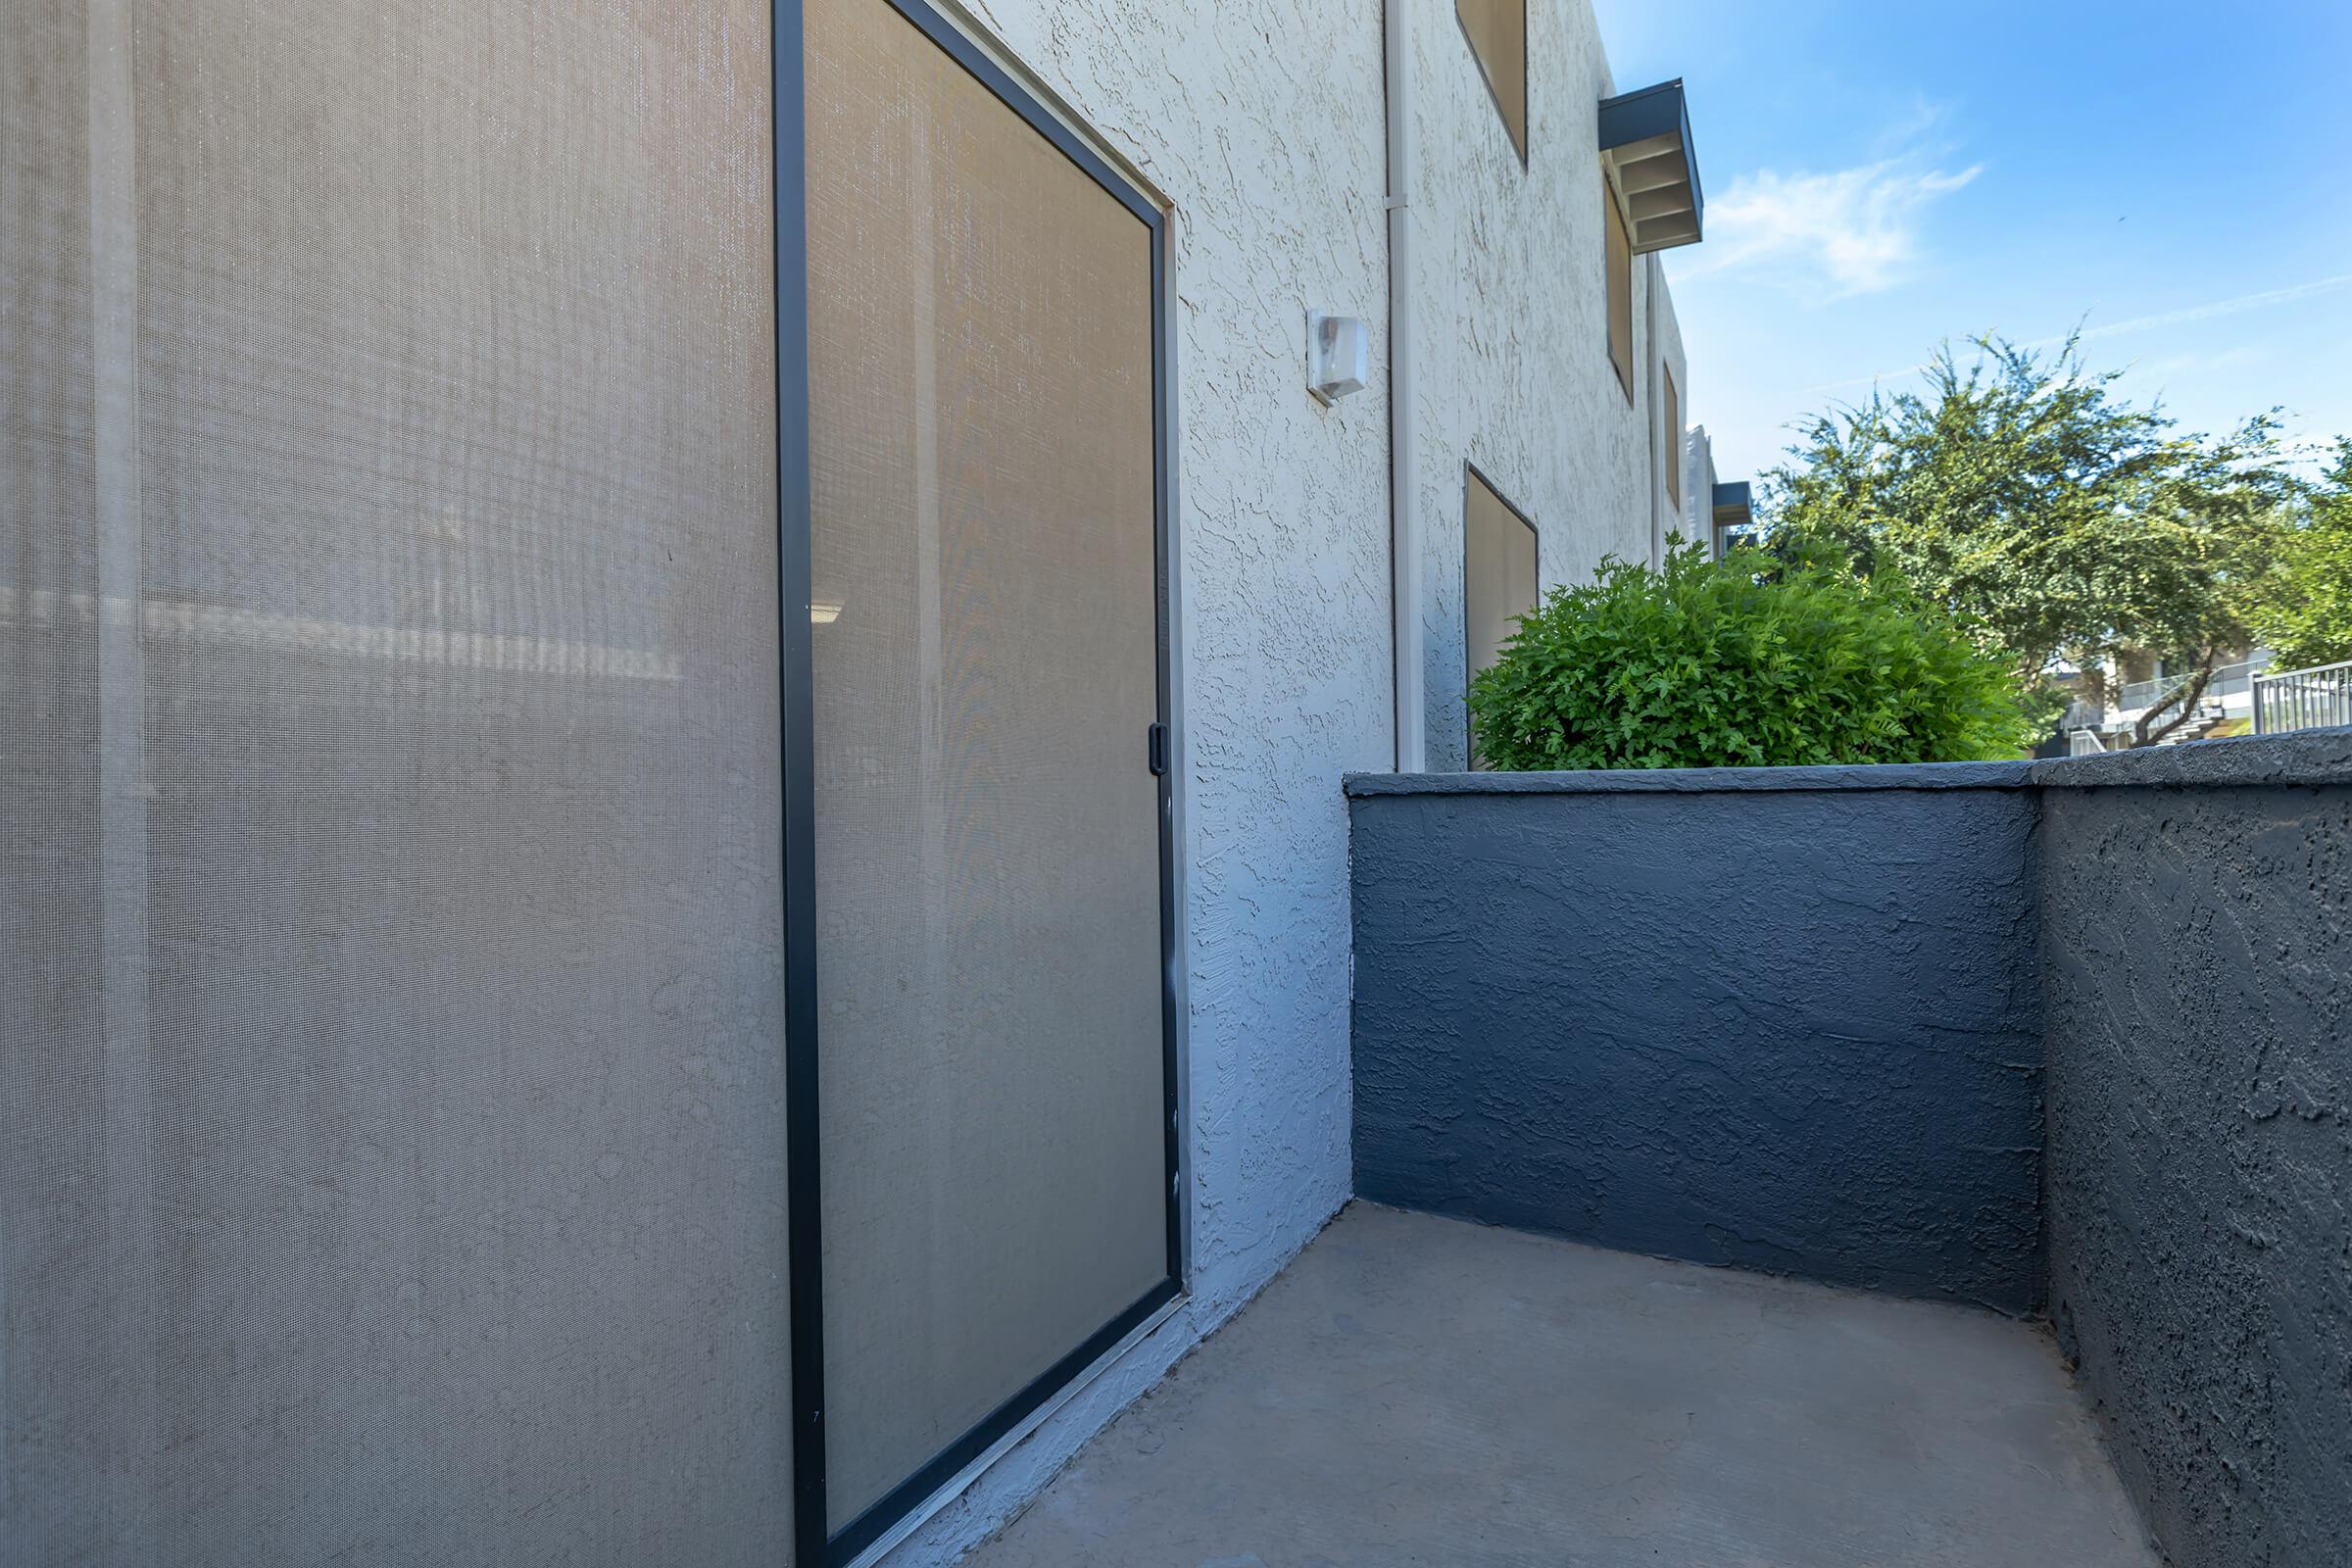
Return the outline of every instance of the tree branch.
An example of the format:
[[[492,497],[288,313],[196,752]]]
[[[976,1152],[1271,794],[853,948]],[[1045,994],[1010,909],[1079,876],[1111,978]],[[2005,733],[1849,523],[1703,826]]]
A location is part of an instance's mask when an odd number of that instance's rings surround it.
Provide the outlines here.
[[[2133,750],[2155,745],[2195,714],[2197,705],[2212,679],[2217,649],[2209,646],[2203,654],[2200,665],[2195,675],[2142,712],[2134,727]],[[2151,730],[2151,721],[2177,705],[2178,710],[2168,721]]]

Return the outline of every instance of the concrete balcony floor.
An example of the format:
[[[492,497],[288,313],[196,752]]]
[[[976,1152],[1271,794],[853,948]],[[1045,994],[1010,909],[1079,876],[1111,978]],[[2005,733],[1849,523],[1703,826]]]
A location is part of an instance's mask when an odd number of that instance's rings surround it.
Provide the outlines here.
[[[1352,1568],[1404,1564],[1678,1568],[1992,1565],[2145,1568],[2157,1560],[2047,1334],[1977,1309],[1909,1301],[1637,1256],[1358,1203],[1348,1208],[1261,1297],[1096,1439],[1026,1511],[966,1560],[981,1567],[1121,1564],[1129,1568]]]

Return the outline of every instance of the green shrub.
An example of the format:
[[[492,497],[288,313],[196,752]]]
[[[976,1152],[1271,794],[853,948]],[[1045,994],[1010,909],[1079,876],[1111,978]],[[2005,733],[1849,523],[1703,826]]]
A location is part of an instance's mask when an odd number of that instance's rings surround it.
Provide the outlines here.
[[[1979,647],[1965,626],[1889,575],[1860,580],[1841,567],[1741,551],[1712,563],[1699,546],[1676,546],[1661,571],[1608,558],[1591,585],[1555,589],[1521,624],[1497,663],[1478,675],[1468,695],[1477,749],[1486,766],[1514,770],[1858,763],[1983,760],[2021,755],[2029,742],[2028,725],[2003,659]]]

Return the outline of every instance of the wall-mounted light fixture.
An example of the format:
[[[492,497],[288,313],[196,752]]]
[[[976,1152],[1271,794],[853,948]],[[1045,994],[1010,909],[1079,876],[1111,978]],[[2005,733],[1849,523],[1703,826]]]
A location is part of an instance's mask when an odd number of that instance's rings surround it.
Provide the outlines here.
[[[1601,101],[1598,111],[1599,149],[1614,174],[1627,211],[1634,255],[1700,242],[1702,235],[1703,199],[1689,123],[1683,82],[1680,78]]]
[[[1368,381],[1368,331],[1363,318],[1313,312],[1307,316],[1308,341],[1308,389],[1325,404],[1362,390]]]

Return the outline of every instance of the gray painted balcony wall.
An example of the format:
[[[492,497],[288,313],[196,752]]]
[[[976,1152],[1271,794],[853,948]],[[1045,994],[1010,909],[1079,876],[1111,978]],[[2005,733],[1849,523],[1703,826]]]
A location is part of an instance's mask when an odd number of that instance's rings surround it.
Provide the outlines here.
[[[1352,778],[1357,1186],[1363,1196],[1635,1250],[2030,1311],[2044,1299],[2158,1539],[2181,1568],[2338,1561],[2352,1470],[2352,731],[2334,730],[2040,762],[1899,767]]]
[[[2352,1487],[2352,734],[2339,732],[2181,748],[2175,779],[2152,788],[2067,788],[2042,791],[2040,844],[2048,1113],[2045,1190],[2052,1315],[2082,1385],[2112,1425],[2119,1467],[2174,1559],[2184,1568],[2343,1562]],[[2075,766],[2061,776],[2080,782],[2108,776]]]
[[[1975,769],[1773,770],[1367,778],[1354,781],[1355,1182],[1360,1197],[1638,1251],[2028,1312],[2039,1305],[2039,1057],[2033,881],[2027,866],[2034,805],[2019,763]]]

